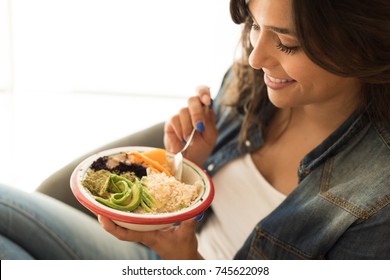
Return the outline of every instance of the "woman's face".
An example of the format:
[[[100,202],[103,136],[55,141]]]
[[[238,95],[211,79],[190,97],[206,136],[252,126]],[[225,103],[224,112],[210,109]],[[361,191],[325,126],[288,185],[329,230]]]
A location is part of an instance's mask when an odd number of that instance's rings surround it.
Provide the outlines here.
[[[249,8],[253,21],[250,37],[251,43],[254,49],[249,57],[249,62],[252,67],[256,69],[263,69],[265,83],[267,87],[270,100],[276,107],[286,108],[315,105],[318,110],[318,105],[323,107],[326,105],[340,107],[341,105],[346,106],[352,106],[356,107],[360,88],[359,82],[353,78],[346,78],[337,76],[321,68],[312,62],[300,48],[300,44],[296,38],[292,19],[291,0],[250,0],[249,4]]]

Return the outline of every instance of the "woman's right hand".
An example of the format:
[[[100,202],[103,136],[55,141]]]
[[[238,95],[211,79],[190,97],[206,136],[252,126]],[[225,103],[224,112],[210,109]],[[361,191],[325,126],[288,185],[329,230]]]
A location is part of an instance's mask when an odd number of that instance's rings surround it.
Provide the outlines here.
[[[216,126],[216,120],[215,113],[213,109],[211,96],[209,88],[205,86],[199,86],[196,91],[196,95],[189,98],[188,101],[188,107],[183,108],[175,115],[168,120],[165,125],[164,141],[165,149],[169,152],[174,154],[180,151],[184,146],[194,126],[197,130],[190,146],[183,155],[200,166],[202,166],[210,155],[215,145],[218,134]]]

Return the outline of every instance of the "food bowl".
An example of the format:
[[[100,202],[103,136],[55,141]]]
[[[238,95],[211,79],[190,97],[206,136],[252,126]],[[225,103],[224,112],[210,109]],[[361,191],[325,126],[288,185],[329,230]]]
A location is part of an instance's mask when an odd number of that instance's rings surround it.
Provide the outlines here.
[[[110,156],[122,153],[126,153],[137,152],[142,153],[156,148],[151,147],[134,146],[130,147],[122,147],[102,151],[87,158],[78,165],[73,172],[70,179],[70,186],[72,191],[76,198],[82,205],[95,214],[99,214],[111,219],[116,224],[126,228],[138,231],[152,231],[167,228],[188,219],[194,218],[201,215],[210,205],[214,197],[214,187],[210,178],[201,167],[184,158],[183,167],[183,171],[182,182],[188,184],[192,185],[196,182],[201,185],[198,197],[194,200],[190,206],[172,212],[156,213],[138,213],[114,209],[99,202],[95,198],[87,188],[83,186],[82,182],[85,178],[93,163],[100,158],[106,156]],[[166,153],[168,160],[173,158],[172,154]]]

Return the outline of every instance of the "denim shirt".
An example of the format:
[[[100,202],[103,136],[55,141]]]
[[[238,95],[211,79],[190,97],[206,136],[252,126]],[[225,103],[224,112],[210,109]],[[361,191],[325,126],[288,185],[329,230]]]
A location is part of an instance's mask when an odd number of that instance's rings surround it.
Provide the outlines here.
[[[236,255],[235,259],[390,259],[390,131],[372,122],[368,111],[352,114],[346,121],[318,146],[303,158],[297,171],[299,182],[293,192],[272,212],[259,222]],[[241,149],[238,148],[238,136],[243,118],[240,114],[228,119],[229,109],[223,112],[216,105],[217,121],[219,136],[214,151],[203,167],[212,176],[226,163],[244,154],[257,150],[263,143],[261,130],[255,123],[250,129],[250,136]],[[223,95],[227,85],[232,77],[228,72],[216,100]]]

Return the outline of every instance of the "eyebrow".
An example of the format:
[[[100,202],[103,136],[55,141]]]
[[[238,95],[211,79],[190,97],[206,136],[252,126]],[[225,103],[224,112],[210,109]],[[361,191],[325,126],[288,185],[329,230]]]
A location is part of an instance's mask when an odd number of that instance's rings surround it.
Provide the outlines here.
[[[284,28],[274,27],[276,26],[265,26],[263,27],[269,30],[271,30],[278,33],[286,35],[296,35],[288,29]]]
[[[267,25],[263,27],[270,30],[271,30],[277,33],[285,35],[296,36],[296,34],[290,30],[286,28],[281,28],[273,26],[272,26]],[[248,8],[248,10],[249,14],[253,22],[257,23],[257,22],[249,10]]]

